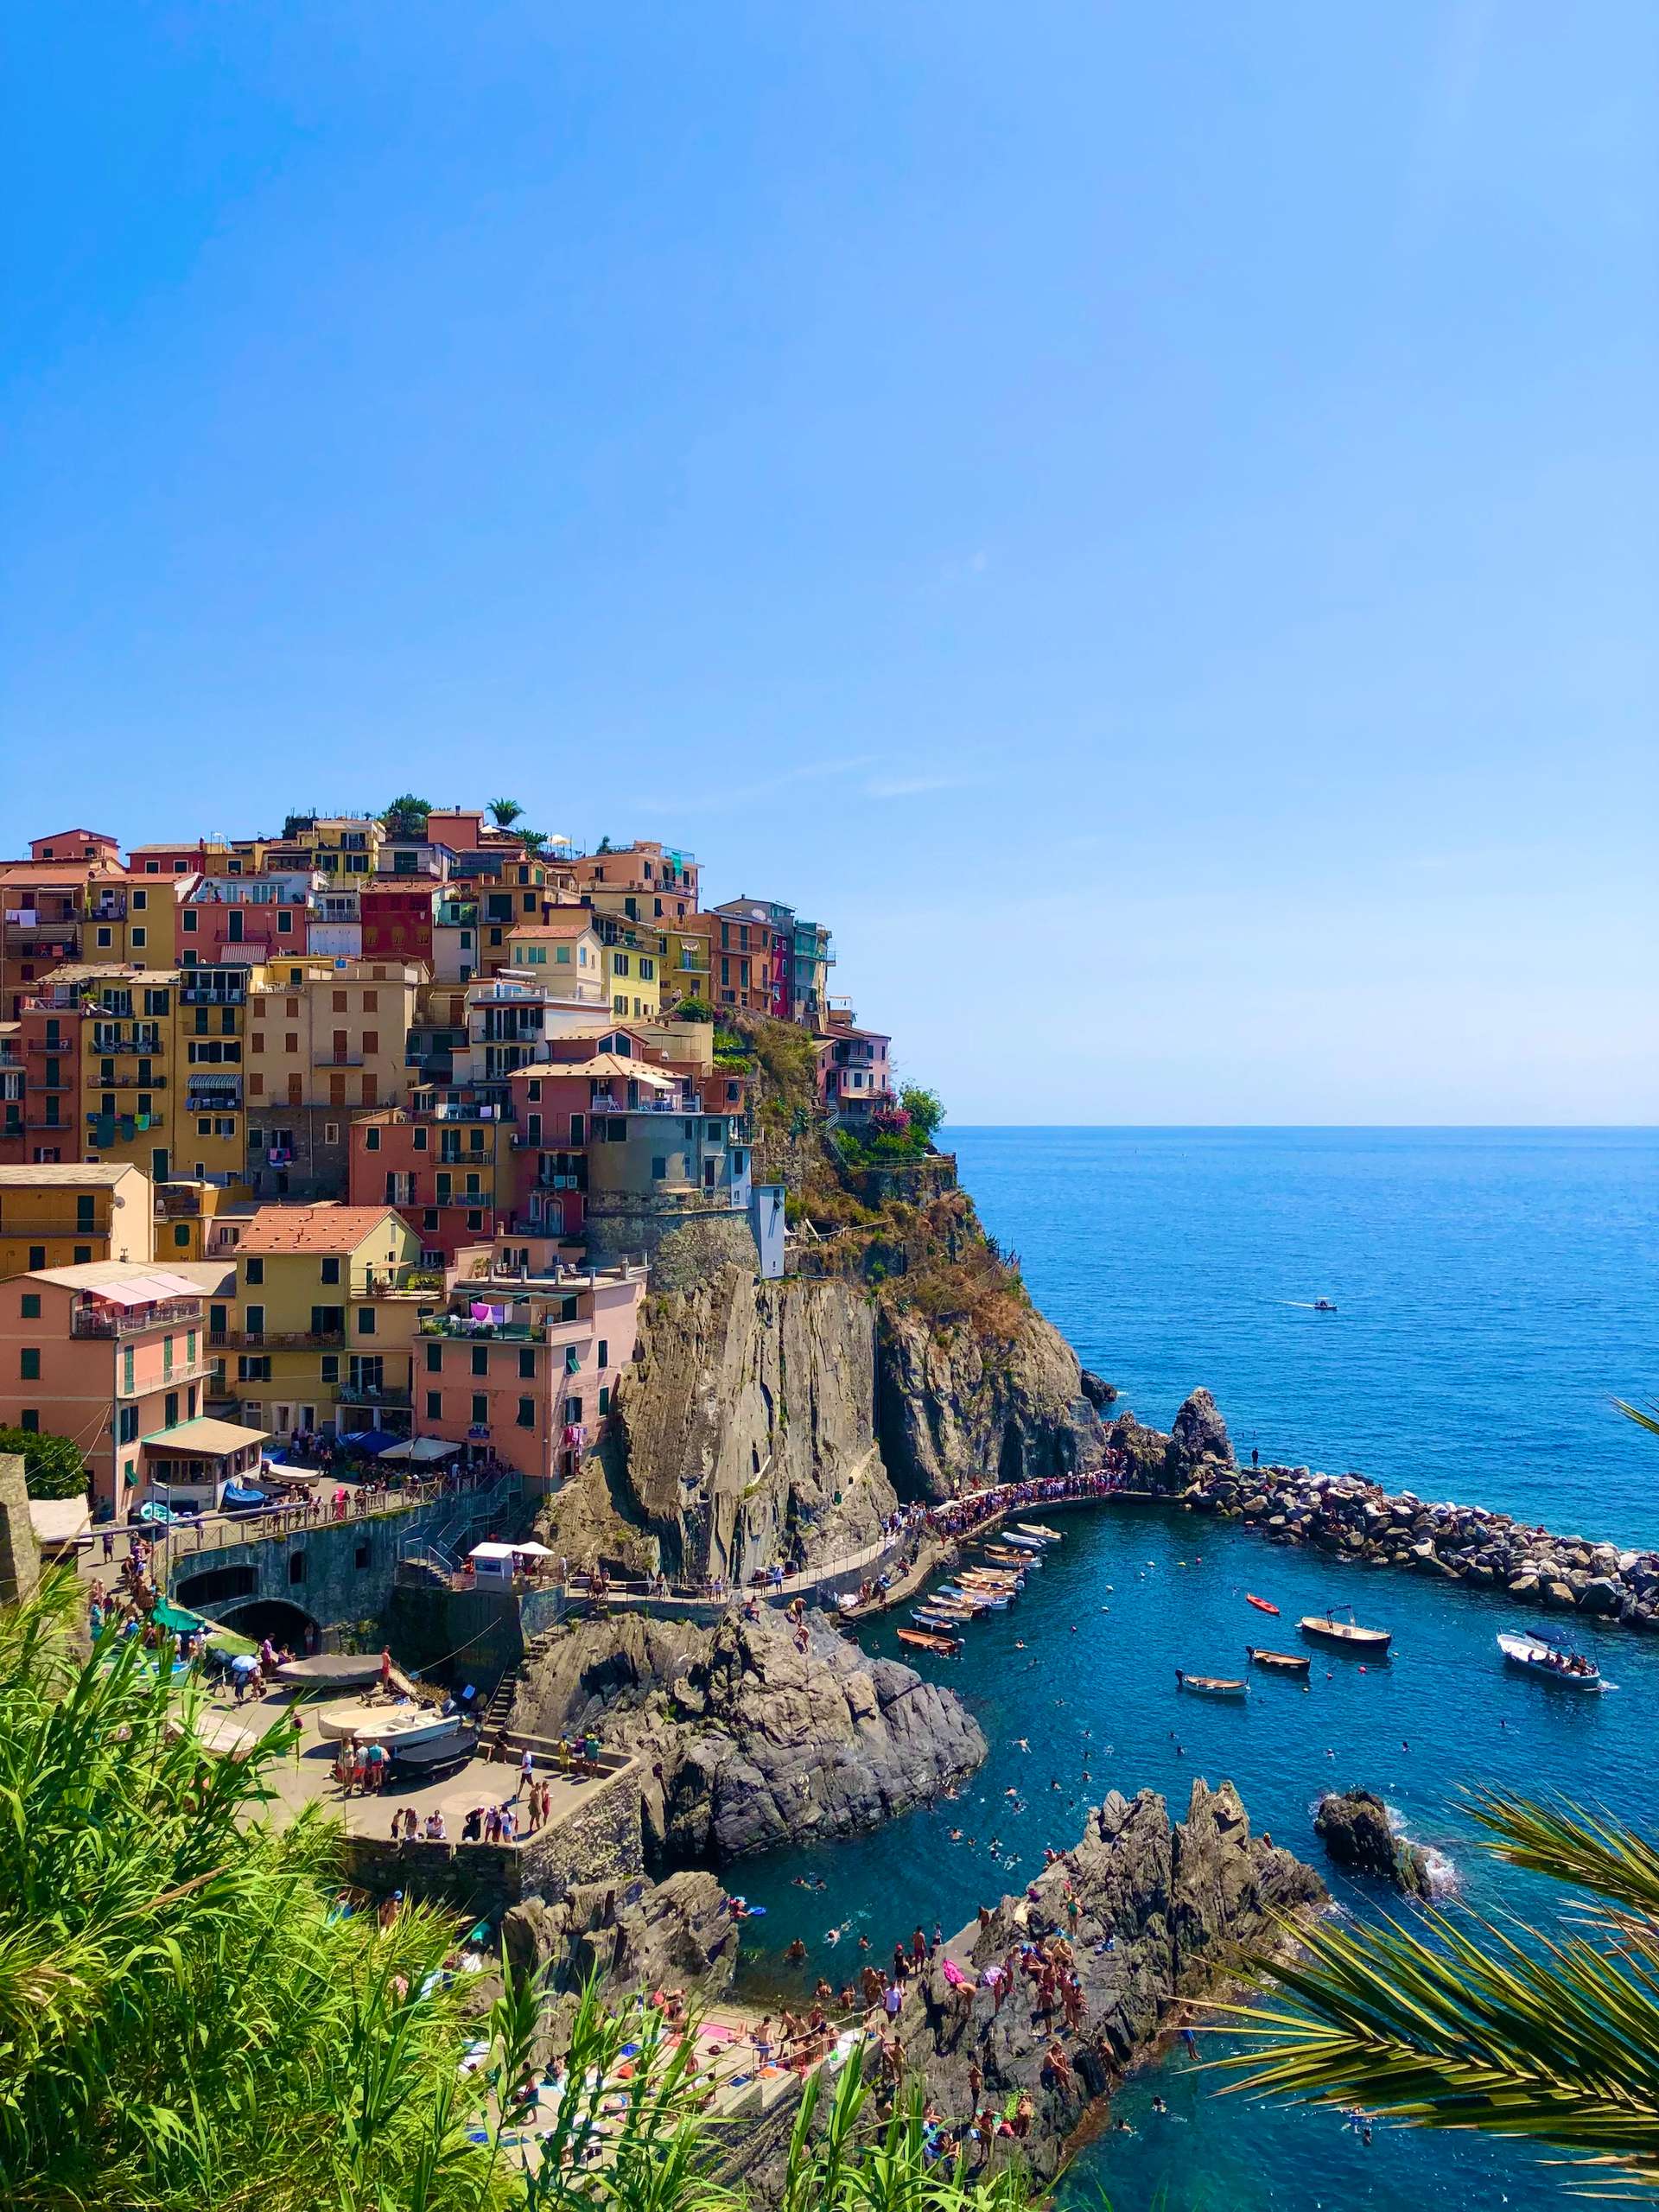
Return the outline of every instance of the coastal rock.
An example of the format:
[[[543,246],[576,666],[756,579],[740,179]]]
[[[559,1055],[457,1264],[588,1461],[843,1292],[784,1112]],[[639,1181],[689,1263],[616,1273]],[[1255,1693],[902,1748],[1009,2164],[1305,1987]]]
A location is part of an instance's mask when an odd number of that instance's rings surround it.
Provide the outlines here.
[[[738,1955],[737,1927],[728,1911],[729,1901],[713,1874],[686,1869],[658,1882],[635,1881],[620,1891],[603,1884],[576,1886],[555,1905],[533,1897],[511,1907],[503,1918],[502,1935],[508,1958],[518,1973],[544,1972],[551,1990],[571,1998],[595,1974],[606,2005],[613,2005],[637,1993],[658,1988],[680,1989],[706,2002],[724,1994],[732,1980]]]
[[[1611,1615],[1619,1612],[1626,1595],[1618,1584],[1607,1574],[1604,1573],[1589,1580],[1579,1594],[1578,1602],[1580,1611],[1593,1615]]]
[[[1118,1395],[1116,1388],[1092,1371],[1084,1368],[1079,1373],[1080,1391],[1098,1413],[1116,1402]]]
[[[1384,1802],[1370,1790],[1357,1787],[1343,1793],[1330,1793],[1321,1800],[1313,1825],[1334,1860],[1343,1867],[1389,1882],[1405,1894],[1421,1897],[1428,1895],[1427,1861],[1421,1848],[1395,1837]]]
[[[1173,1825],[1162,1797],[1145,1790],[1130,1802],[1115,1792],[1092,1814],[1079,1842],[1035,1878],[1027,1897],[1004,1897],[983,1925],[971,1924],[945,1946],[945,1954],[969,1977],[1040,1934],[1069,1929],[1084,2001],[1084,2034],[1073,2044],[1071,2079],[1058,2080],[1045,2063],[1049,2034],[1023,1985],[997,2011],[983,1989],[965,2009],[936,1957],[912,1986],[898,2024],[908,2064],[925,2075],[930,2094],[949,2113],[971,2109],[968,2068],[976,2061],[983,2074],[983,2101],[1001,2107],[1010,2095],[1027,2091],[1034,2103],[1033,2131],[1020,2149],[1039,2177],[1052,2175],[1090,2100],[1169,2026],[1173,2000],[1198,1995],[1241,1947],[1262,1946],[1279,1938],[1279,1917],[1323,1898],[1324,1888],[1314,1872],[1263,1838],[1254,1838],[1238,1793],[1226,1782],[1215,1789],[1195,1781],[1184,1823]]]
[[[804,1653],[781,1616],[765,1610],[754,1624],[728,1617],[713,1630],[628,1614],[582,1623],[558,1638],[528,1667],[512,1709],[513,1728],[551,1737],[578,1723],[596,1722],[607,1742],[639,1751],[650,1770],[644,1801],[647,1844],[659,1858],[726,1861],[792,1840],[855,1834],[912,1808],[981,1764],[987,1749],[982,1733],[956,1696],[892,1659],[872,1659],[810,1616]]]
[[[1172,1430],[1173,1465],[1179,1474],[1191,1476],[1206,1461],[1231,1466],[1234,1456],[1227,1428],[1210,1390],[1201,1387],[1191,1392],[1176,1414]]]

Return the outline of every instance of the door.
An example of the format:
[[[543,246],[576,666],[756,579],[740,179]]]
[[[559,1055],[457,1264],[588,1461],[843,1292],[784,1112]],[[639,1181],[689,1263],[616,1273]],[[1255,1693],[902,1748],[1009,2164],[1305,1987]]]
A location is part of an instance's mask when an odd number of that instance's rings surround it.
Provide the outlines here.
[[[299,1427],[307,1431],[314,1431],[317,1424],[317,1408],[313,1405],[305,1405],[299,1408]]]
[[[153,1182],[164,1183],[169,1179],[169,1155],[167,1147],[158,1147],[151,1151],[151,1175]]]
[[[272,1408],[272,1425],[274,1432],[280,1435],[285,1435],[289,1433],[294,1424],[291,1419],[291,1408],[288,1404],[277,1403]]]

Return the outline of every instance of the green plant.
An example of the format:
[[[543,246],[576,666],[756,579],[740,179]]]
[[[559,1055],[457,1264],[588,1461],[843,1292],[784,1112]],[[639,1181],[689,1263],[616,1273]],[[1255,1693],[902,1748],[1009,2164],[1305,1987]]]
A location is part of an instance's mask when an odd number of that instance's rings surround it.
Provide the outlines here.
[[[432,810],[431,803],[411,793],[404,793],[391,802],[380,817],[383,827],[395,838],[418,839],[424,836],[428,817]]]
[[[64,1499],[86,1494],[87,1479],[82,1452],[72,1440],[50,1433],[5,1427],[0,1429],[0,1453],[22,1455],[25,1464],[25,1484],[29,1497],[41,1499]]]
[[[492,798],[488,803],[488,809],[496,827],[506,830],[523,816],[524,810],[517,801],[505,798]]]
[[[917,1135],[924,1147],[931,1143],[936,1132],[944,1121],[945,1110],[937,1091],[910,1084],[903,1087],[899,1094],[899,1105],[908,1116],[912,1131]]]
[[[715,1019],[715,1010],[710,1003],[700,997],[690,996],[680,1001],[674,1009],[674,1019],[683,1021],[702,1023],[713,1023]]]
[[[1472,1808],[1499,1859],[1591,1892],[1572,1932],[1554,1937],[1516,1923],[1500,1928],[1476,1915],[1426,1911],[1412,1928],[1322,1923],[1301,1935],[1302,1954],[1289,1964],[1257,1961],[1255,1975],[1270,2003],[1220,2007],[1243,2030],[1250,2047],[1218,2063],[1246,2075],[1243,2088],[1312,2102],[1379,2107],[1420,2127],[1471,2129],[1529,2139],[1577,2153],[1602,2194],[1659,2190],[1659,1847],[1651,1837],[1580,1808],[1481,1792]]]

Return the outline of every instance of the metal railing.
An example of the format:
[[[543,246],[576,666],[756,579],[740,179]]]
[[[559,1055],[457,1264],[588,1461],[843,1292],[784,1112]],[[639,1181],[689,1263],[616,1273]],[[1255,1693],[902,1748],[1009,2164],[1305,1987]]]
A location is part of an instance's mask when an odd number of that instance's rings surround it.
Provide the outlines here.
[[[200,1304],[184,1300],[159,1301],[145,1308],[119,1308],[107,1306],[77,1308],[71,1315],[71,1337],[87,1338],[115,1338],[140,1333],[159,1326],[200,1327]]]

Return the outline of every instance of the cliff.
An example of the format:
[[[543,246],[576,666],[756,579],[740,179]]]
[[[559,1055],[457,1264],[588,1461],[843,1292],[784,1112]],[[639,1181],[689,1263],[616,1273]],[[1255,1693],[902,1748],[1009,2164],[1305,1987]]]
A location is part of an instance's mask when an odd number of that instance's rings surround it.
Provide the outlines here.
[[[651,1767],[645,1793],[645,1840],[658,1858],[725,1861],[809,1837],[827,1838],[864,1831],[931,1798],[985,1758],[985,1738],[955,1696],[894,1661],[870,1658],[821,1623],[810,1623],[804,1653],[780,1617],[767,1611],[754,1624],[728,1617],[714,1630],[632,1615],[575,1624],[540,1656],[515,1696],[512,1727],[548,1736],[603,1713],[607,1741],[641,1751]]]
[[[1114,1791],[1093,1814],[1079,1842],[1039,1876],[1023,1897],[1004,1897],[987,1922],[962,1930],[912,1986],[898,2024],[907,2067],[925,2073],[931,2097],[951,2116],[974,2110],[968,2069],[976,2061],[984,2078],[981,2103],[1001,2109],[1009,2096],[1027,2092],[1033,2101],[1033,2131],[1020,2150],[1038,2175],[1052,2175],[1092,2100],[1172,2024],[1176,1999],[1198,1997],[1247,1949],[1266,1948],[1281,1939],[1281,1916],[1319,1903],[1325,1893],[1318,1876],[1289,1853],[1252,1835],[1244,1807],[1230,1782],[1213,1789],[1196,1780],[1184,1822],[1173,1825],[1163,1798],[1146,1790],[1129,1802]],[[982,1989],[965,2005],[942,1971],[946,1955],[969,1977],[1054,1932],[1068,1943],[1084,2000],[1082,2033],[1061,2035],[1069,2071],[1061,2078],[1045,2062],[1051,2035],[1022,1977],[999,2010]]]

